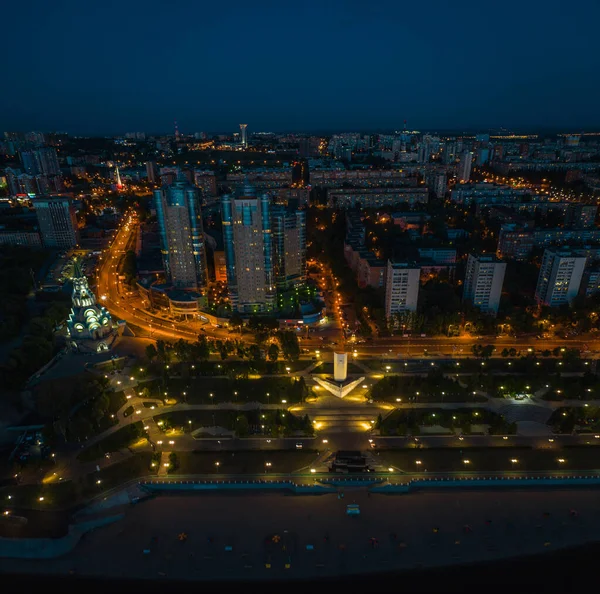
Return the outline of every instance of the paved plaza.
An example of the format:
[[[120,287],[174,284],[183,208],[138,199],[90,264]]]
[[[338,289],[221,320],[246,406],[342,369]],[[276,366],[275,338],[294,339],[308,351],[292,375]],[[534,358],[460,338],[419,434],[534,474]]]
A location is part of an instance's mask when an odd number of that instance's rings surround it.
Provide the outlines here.
[[[370,495],[363,489],[346,489],[344,495],[296,496],[277,494],[218,494],[164,495],[126,508],[124,520],[88,533],[71,554],[51,561],[0,560],[0,571],[58,574],[74,571],[78,575],[159,579],[294,579],[429,567],[518,556],[555,550],[596,540],[600,534],[600,490],[515,491],[439,493],[433,492],[398,496]],[[359,503],[361,512],[359,517],[348,517],[345,512],[347,503]]]

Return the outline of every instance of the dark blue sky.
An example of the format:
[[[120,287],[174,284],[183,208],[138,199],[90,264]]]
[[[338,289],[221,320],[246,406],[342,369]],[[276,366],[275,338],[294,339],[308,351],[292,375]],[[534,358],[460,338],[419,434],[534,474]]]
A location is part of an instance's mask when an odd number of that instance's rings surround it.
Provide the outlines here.
[[[250,130],[297,131],[387,129],[401,126],[405,118],[413,129],[521,128],[552,127],[572,129],[600,128],[600,52],[597,39],[600,5],[598,0],[411,1],[393,0],[219,0],[104,0],[34,0],[2,4],[3,53],[0,92],[0,130],[64,130],[74,134],[171,131],[176,118],[182,132],[234,130],[239,122],[248,122]]]

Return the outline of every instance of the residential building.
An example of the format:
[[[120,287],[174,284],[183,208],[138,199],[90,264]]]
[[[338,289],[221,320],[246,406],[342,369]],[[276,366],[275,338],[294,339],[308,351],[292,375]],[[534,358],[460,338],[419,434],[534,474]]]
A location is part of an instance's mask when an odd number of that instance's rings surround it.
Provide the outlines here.
[[[401,263],[393,263],[388,259],[385,280],[385,314],[387,318],[391,318],[394,314],[409,311],[414,312],[417,308],[418,297],[420,282],[420,268],[415,264],[403,262]]]
[[[305,188],[310,184],[310,175],[308,161],[304,159],[300,159],[292,164],[292,183],[294,187]]]
[[[40,234],[34,231],[0,230],[0,245],[10,245],[25,246],[35,248],[40,248],[42,245]]]
[[[214,265],[215,275],[215,282],[227,282],[227,270],[226,265],[225,252],[217,250],[213,252]]]
[[[495,256],[489,255],[478,255],[470,254],[468,258],[465,277],[463,293],[463,301],[468,301],[485,313],[497,315],[502,291],[502,287],[507,264],[499,261]]]
[[[156,162],[152,161],[146,162],[146,169],[148,182],[155,184],[158,180],[159,174]]]
[[[430,260],[433,264],[440,264],[447,265],[456,263],[457,252],[456,249],[437,247],[435,248],[418,248],[419,256],[422,259]]]
[[[272,205],[271,212],[272,233],[273,241],[274,271],[275,284],[278,290],[287,290],[296,285],[304,283],[306,279],[306,211],[300,208],[292,201],[289,206],[277,205]]]
[[[534,298],[539,303],[553,307],[568,303],[578,294],[582,279],[587,259],[584,255],[580,255],[568,250],[563,251],[551,249],[545,249]]]
[[[588,297],[600,293],[600,269],[597,265],[592,267],[586,267],[581,285],[580,292],[583,296]]]
[[[161,248],[165,272],[174,287],[181,289],[203,289],[207,283],[207,271],[205,247],[198,190],[179,172],[177,179],[172,183],[154,191],[154,199],[161,241]]]
[[[502,204],[520,201],[523,197],[527,195],[531,196],[531,190],[527,189],[520,189],[507,185],[492,183],[483,182],[479,183],[472,183],[458,184],[452,189],[451,196],[451,201],[461,204],[482,203],[489,204],[498,203]]]
[[[274,270],[273,237],[271,231],[271,198],[267,192],[257,196],[256,188],[248,184],[237,189],[235,193],[222,196],[221,200],[224,248],[226,261],[228,290],[232,309],[241,313],[258,313],[274,311],[276,297]]]
[[[514,223],[507,223],[502,225],[499,234],[496,254],[498,258],[505,259],[513,259],[519,261],[523,261],[527,260],[535,245],[535,241],[532,231],[525,229],[519,225]]]
[[[515,223],[507,223],[502,226],[499,234],[497,252],[498,257],[504,258],[510,258],[522,261],[526,260],[534,247],[547,247],[565,245],[573,246],[578,245],[594,244],[600,242],[600,229],[595,227],[589,228],[573,228],[529,229]]]
[[[465,150],[461,155],[458,167],[458,181],[461,183],[467,183],[470,179],[472,165],[473,155],[471,151]]]
[[[280,188],[273,191],[274,201],[278,204],[282,204],[286,205],[295,200],[296,200],[299,206],[308,206],[310,195],[310,187],[297,188],[293,187],[291,188]]]
[[[598,206],[594,204],[570,203],[568,206],[565,216],[565,224],[574,228],[590,228],[594,226],[597,214]]]
[[[75,209],[72,199],[67,196],[49,196],[51,197],[37,198],[32,201],[36,212],[42,242],[45,247],[54,248],[70,248],[76,246],[79,242],[79,233]]]
[[[57,154],[55,149],[51,147],[43,147],[28,151],[22,151],[20,155],[25,173],[32,175],[46,175],[50,176],[57,175],[61,173]]]
[[[401,188],[371,188],[329,189],[327,193],[328,199],[328,206],[331,208],[336,207],[342,209],[353,208],[359,204],[365,208],[374,208],[384,206],[395,206],[403,203],[414,204],[427,204],[429,188],[425,187],[410,188],[412,187],[403,187]]]
[[[199,188],[201,195],[206,198],[212,197],[217,195],[217,186],[215,174],[211,171],[194,171],[194,177],[195,185]]]

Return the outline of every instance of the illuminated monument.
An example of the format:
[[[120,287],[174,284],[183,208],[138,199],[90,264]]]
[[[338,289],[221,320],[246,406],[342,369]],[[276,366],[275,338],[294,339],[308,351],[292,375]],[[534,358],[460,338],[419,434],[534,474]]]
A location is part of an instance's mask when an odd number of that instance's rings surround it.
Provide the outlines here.
[[[314,378],[317,383],[325,389],[339,398],[343,398],[349,394],[354,388],[364,381],[364,376],[354,380],[347,379],[347,352],[334,352],[333,356],[334,374],[334,378]]]
[[[97,305],[95,297],[89,288],[87,279],[81,269],[79,262],[75,260],[73,267],[73,275],[72,308],[67,321],[67,331],[73,350],[84,352],[100,352],[108,350],[117,335],[117,331],[113,327],[113,322],[109,312],[104,307]]]

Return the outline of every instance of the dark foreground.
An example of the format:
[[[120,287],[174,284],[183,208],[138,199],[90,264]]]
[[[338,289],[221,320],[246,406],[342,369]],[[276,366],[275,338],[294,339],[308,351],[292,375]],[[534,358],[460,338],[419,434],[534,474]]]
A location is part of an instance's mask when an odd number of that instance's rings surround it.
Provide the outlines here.
[[[455,565],[513,557],[512,566],[525,556],[543,552],[547,553],[595,541],[600,533],[600,491],[590,490],[421,493],[400,496],[368,495],[365,490],[347,491],[343,500],[331,495],[307,497],[275,494],[162,496],[128,508],[124,520],[87,535],[70,555],[50,561],[0,560],[0,571],[7,572],[72,575],[71,579],[86,576],[120,579],[147,579],[166,583],[175,580],[294,580],[342,577],[377,573],[371,579],[382,580],[384,573],[411,570],[434,576],[453,569],[429,571],[436,566]],[[360,503],[360,517],[346,517],[345,506],[352,502]],[[516,579],[517,573],[488,576],[484,583],[496,583],[501,579]],[[556,565],[549,569],[555,577],[550,584],[556,585],[564,568]],[[535,584],[544,582],[541,575]]]

